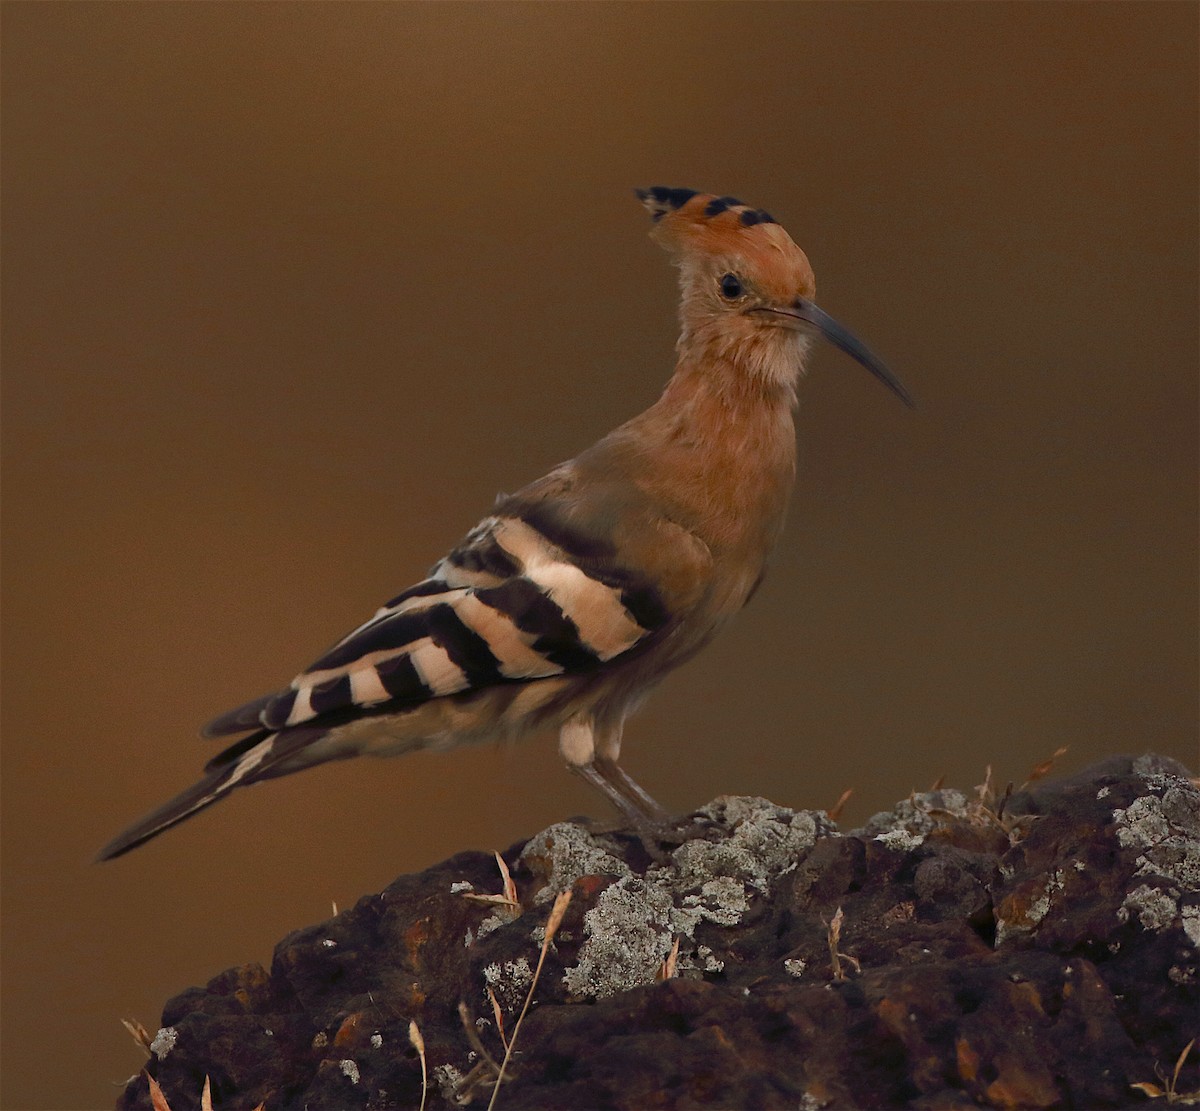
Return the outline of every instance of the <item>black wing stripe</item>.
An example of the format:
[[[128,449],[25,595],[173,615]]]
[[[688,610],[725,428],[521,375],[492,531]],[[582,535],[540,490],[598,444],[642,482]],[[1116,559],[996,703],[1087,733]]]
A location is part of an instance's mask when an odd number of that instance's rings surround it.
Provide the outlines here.
[[[430,697],[432,693],[421,679],[409,655],[402,653],[374,665],[381,682],[391,697],[401,701],[420,701]]]
[[[497,543],[494,537],[490,533],[475,542],[457,547],[447,558],[447,562],[454,567],[463,571],[487,574],[500,579],[507,579],[519,574],[521,570],[519,563]]]
[[[669,620],[670,613],[659,592],[653,587],[647,584],[641,585],[630,585],[621,590],[620,599],[622,603],[639,626],[647,630],[657,630]],[[621,587],[620,583],[612,584]]]
[[[598,657],[581,643],[577,627],[563,613],[560,607],[549,598],[530,579],[516,578],[501,585],[476,591],[477,598],[486,605],[508,616],[521,631],[535,638],[532,647],[550,662],[567,671],[588,669],[599,663]]]
[[[594,563],[611,561],[617,553],[614,543],[606,536],[595,534],[589,535],[567,522],[551,502],[540,502],[522,507],[517,518],[532,528],[552,544],[560,549],[591,576]]]
[[[428,596],[445,592],[447,588],[445,581],[435,576],[428,578],[403,592],[387,602],[381,607],[381,611],[389,609],[410,598]]]
[[[313,714],[317,716],[353,704],[350,675],[345,673],[339,677],[316,685],[310,691],[310,703]]]
[[[334,648],[312,666],[310,671],[331,670],[346,666],[373,652],[398,649],[425,636],[428,628],[428,609],[419,609],[382,617],[376,622],[365,627]]]
[[[499,662],[483,637],[463,623],[450,605],[440,605],[428,611],[428,634],[433,641],[444,650],[451,660],[465,675],[471,688],[501,682],[504,677],[500,670]]]
[[[295,703],[298,692],[295,688],[286,688],[277,695],[262,712],[261,717],[262,723],[272,729],[279,729],[286,725]]]
[[[616,565],[617,548],[607,536],[587,533],[566,520],[553,504],[544,502],[522,507],[518,518],[567,555],[571,561],[591,578],[619,592],[621,602],[639,626],[648,631],[661,627],[668,620],[669,612],[659,592],[642,577],[631,574]]]

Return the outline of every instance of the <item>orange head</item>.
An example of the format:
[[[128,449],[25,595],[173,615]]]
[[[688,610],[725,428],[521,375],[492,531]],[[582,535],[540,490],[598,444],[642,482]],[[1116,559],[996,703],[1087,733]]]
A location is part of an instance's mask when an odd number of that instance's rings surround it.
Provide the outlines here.
[[[656,186],[636,193],[655,221],[651,237],[673,254],[682,272],[680,359],[715,359],[734,363],[745,372],[775,385],[793,386],[802,369],[807,337],[815,331],[846,352],[911,404],[911,399],[902,384],[859,340],[814,304],[815,280],[808,259],[783,228],[765,211],[750,207],[732,197],[698,193],[693,190]]]

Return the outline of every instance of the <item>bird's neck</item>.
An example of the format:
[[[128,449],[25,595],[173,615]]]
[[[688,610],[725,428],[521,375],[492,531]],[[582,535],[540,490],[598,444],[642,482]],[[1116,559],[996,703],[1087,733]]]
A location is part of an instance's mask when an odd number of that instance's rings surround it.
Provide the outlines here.
[[[655,495],[676,506],[685,524],[715,549],[737,552],[749,560],[764,558],[779,536],[795,475],[794,384],[749,372],[737,362],[710,357],[696,358],[686,350],[682,351],[676,371],[658,402],[633,422],[638,428],[638,437],[652,457],[642,474]]]

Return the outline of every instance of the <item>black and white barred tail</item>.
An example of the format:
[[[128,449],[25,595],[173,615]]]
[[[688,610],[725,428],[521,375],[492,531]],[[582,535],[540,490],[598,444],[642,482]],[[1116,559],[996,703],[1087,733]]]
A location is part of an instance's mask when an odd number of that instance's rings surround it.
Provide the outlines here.
[[[288,759],[324,730],[294,730],[292,736],[260,730],[224,750],[206,765],[204,778],[142,818],[118,835],[97,854],[96,861],[109,860],[128,852],[219,801],[236,788],[297,769],[288,766]]]

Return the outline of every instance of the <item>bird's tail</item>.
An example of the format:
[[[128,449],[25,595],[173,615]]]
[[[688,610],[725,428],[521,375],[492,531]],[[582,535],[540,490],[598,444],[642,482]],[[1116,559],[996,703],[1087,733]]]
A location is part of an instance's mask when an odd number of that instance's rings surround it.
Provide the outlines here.
[[[260,730],[223,751],[207,765],[203,779],[142,818],[120,834],[100,851],[95,859],[99,862],[115,858],[133,849],[220,800],[237,787],[265,777],[279,761],[277,740],[280,734]]]

